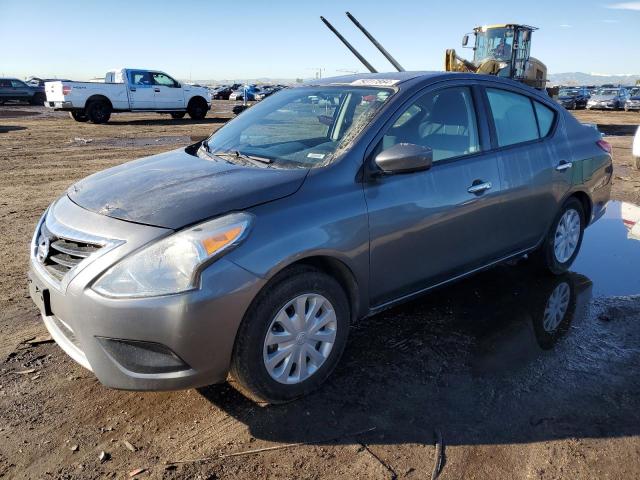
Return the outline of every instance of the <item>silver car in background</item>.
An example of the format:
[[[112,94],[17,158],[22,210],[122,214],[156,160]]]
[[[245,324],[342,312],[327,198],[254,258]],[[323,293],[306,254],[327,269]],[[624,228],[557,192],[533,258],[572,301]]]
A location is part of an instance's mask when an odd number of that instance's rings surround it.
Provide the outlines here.
[[[566,272],[579,252],[584,230],[604,213],[610,195],[612,171],[611,148],[594,128],[585,126],[541,92],[505,79],[473,74],[403,72],[338,77],[282,90],[240,114],[204,142],[117,166],[82,179],[51,205],[36,226],[31,246],[30,292],[51,335],[67,353],[109,387],[140,390],[182,389],[222,382],[231,374],[246,393],[272,403],[288,401],[316,389],[333,371],[346,344],[350,325],[359,319],[506,260],[530,254],[533,262],[556,274]]]
[[[615,110],[619,110],[623,109],[628,97],[628,91],[624,88],[602,88],[595,91],[587,103],[587,109]]]

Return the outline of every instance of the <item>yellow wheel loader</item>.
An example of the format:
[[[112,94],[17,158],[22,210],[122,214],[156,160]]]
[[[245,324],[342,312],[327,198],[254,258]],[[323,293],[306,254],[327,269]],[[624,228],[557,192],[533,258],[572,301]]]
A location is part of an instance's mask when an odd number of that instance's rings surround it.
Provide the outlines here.
[[[515,24],[502,24],[476,27],[473,32],[475,39],[473,60],[469,61],[457,55],[454,49],[447,50],[445,56],[445,71],[468,72],[500,76],[516,80],[538,89],[544,89],[547,81],[547,67],[539,60],[530,56],[530,51],[532,32],[537,29],[531,26]],[[462,46],[467,48],[470,33],[463,37]]]

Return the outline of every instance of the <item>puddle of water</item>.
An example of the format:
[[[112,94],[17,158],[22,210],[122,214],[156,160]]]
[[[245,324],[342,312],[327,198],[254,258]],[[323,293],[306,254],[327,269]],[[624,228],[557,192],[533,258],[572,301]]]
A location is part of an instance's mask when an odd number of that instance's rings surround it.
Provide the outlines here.
[[[640,206],[625,202],[611,201],[608,205],[605,215],[586,230],[580,252],[571,269],[587,276],[593,281],[593,296],[620,296],[640,294]]]

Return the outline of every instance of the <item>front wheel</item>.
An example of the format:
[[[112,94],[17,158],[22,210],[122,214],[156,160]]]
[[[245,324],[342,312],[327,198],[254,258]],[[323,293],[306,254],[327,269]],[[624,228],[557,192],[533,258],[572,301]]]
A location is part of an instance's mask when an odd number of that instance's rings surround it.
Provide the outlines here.
[[[46,98],[45,94],[38,92],[30,99],[29,103],[32,105],[44,105]]]
[[[548,270],[554,274],[562,274],[568,270],[578,254],[583,237],[584,229],[586,225],[584,209],[581,202],[577,198],[571,197],[563,204],[540,248],[533,256],[535,260]]]
[[[201,120],[205,118],[208,108],[206,101],[202,98],[195,98],[190,101],[188,106],[187,111],[190,117],[195,120]]]
[[[330,276],[309,267],[298,267],[283,273],[260,293],[247,313],[238,331],[231,364],[231,373],[248,396],[271,403],[283,403],[309,393],[319,387],[335,368],[346,344],[350,320],[350,309],[346,294],[338,282]]]

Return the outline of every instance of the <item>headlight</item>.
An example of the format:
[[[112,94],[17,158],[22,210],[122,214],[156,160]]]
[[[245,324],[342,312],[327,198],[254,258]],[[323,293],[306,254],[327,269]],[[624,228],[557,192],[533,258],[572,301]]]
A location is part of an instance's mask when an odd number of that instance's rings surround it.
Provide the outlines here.
[[[96,281],[92,288],[97,293],[111,297],[145,297],[177,293],[196,288],[202,268],[225,252],[238,245],[245,236],[251,223],[252,215],[245,213],[235,213],[202,223],[164,238],[126,257],[108,270]]]

